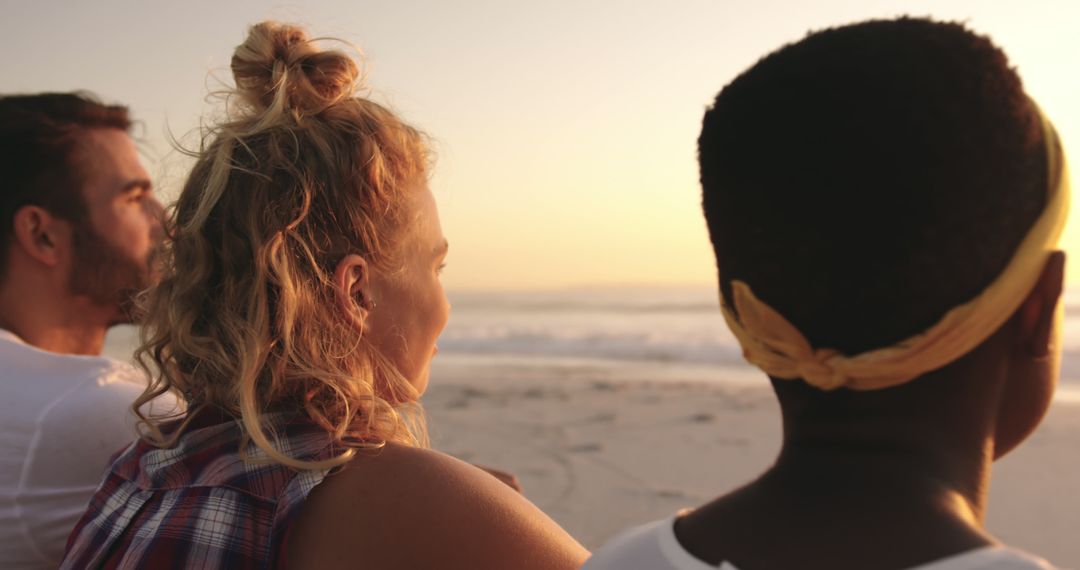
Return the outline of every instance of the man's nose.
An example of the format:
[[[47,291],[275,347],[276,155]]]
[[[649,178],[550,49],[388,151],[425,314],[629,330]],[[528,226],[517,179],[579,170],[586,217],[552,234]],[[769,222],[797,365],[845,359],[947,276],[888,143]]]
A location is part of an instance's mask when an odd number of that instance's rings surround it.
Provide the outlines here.
[[[163,234],[164,228],[168,221],[169,215],[168,211],[161,202],[154,197],[145,201],[147,216],[153,221],[155,237]]]

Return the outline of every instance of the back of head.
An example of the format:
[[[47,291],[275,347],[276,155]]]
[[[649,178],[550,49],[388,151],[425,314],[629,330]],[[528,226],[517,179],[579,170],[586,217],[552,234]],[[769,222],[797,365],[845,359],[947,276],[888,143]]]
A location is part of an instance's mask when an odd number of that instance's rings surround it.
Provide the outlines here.
[[[111,128],[127,131],[131,125],[127,108],[120,106],[103,104],[86,93],[44,93],[31,95],[12,95],[0,97],[0,170],[4,177],[4,189],[0,197],[0,279],[5,278],[8,251],[12,238],[12,224],[16,211],[27,205],[36,205],[44,208],[55,216],[77,224],[85,222],[85,201],[81,191],[85,171],[93,162],[80,145],[89,129]]]
[[[975,297],[1001,272],[1046,201],[1047,173],[1039,118],[1003,53],[989,41],[957,24],[905,18],[891,21],[871,21],[818,32],[768,55],[724,88],[705,117],[699,145],[704,208],[726,299],[731,299],[731,280],[741,280],[801,331],[812,346],[832,348],[850,355],[890,345],[933,326],[950,309]]]
[[[243,420],[250,437],[276,461],[294,464],[288,457],[274,451],[258,427],[260,416],[273,410],[304,413],[332,433],[339,442],[349,438],[375,442],[393,440],[415,443],[424,437],[400,410],[416,397],[406,379],[336,313],[331,280],[336,262],[349,253],[361,254],[373,266],[391,271],[397,262],[399,236],[409,220],[410,193],[425,176],[428,158],[424,137],[385,108],[355,94],[360,73],[357,63],[344,52],[322,49],[299,28],[267,21],[253,26],[246,41],[237,48],[231,63],[237,89],[231,93],[226,119],[208,130],[194,168],[175,207],[167,272],[160,286],[147,298],[142,358],[161,371],[148,395],[170,389],[188,395],[196,405],[214,405]]]

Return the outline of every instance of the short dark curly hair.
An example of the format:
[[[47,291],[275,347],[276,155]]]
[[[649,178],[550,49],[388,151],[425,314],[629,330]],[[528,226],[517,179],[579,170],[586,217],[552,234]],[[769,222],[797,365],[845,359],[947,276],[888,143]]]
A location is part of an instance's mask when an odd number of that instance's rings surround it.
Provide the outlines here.
[[[849,354],[886,346],[932,326],[949,309],[974,297],[1000,273],[1046,203],[1047,167],[1038,115],[1004,53],[987,39],[958,24],[903,18],[863,22],[816,32],[763,58],[724,88],[705,115],[698,144],[703,204],[725,297],[730,300],[730,280],[740,279],[802,331],[815,347],[837,349]]]

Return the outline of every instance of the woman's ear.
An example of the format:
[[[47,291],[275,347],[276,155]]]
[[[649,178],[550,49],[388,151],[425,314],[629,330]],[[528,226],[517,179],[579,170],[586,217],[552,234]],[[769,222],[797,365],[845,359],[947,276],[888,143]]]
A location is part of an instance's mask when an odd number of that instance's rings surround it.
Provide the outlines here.
[[[1021,347],[1029,356],[1037,358],[1048,356],[1051,349],[1050,345],[1053,333],[1055,311],[1063,290],[1065,259],[1064,251],[1054,251],[1050,255],[1039,279],[1020,309],[1020,337]]]
[[[371,306],[370,302],[366,301],[370,275],[368,264],[364,258],[356,254],[349,254],[339,261],[334,271],[333,282],[335,293],[335,297],[341,316],[362,335],[364,330],[365,322],[368,317]]]

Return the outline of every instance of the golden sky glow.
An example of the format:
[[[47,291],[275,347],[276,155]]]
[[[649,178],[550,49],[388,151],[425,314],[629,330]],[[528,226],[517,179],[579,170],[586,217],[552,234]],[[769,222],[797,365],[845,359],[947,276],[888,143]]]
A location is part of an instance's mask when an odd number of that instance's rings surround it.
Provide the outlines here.
[[[365,50],[373,93],[437,139],[439,162],[432,184],[452,247],[445,279],[449,288],[540,288],[595,284],[711,283],[713,276],[712,258],[699,208],[694,144],[702,111],[719,88],[759,57],[813,29],[869,18],[906,14],[964,20],[1005,47],[1032,94],[1054,120],[1067,147],[1080,150],[1080,71],[1080,37],[1072,27],[1080,20],[1080,3],[1063,0],[1032,0],[1028,2],[836,0],[810,2],[686,0],[667,4],[561,0],[541,3],[482,1],[379,2],[319,0],[301,6],[253,2],[39,2],[3,0],[4,18],[0,23],[0,52],[6,53],[0,92],[89,89],[108,100],[127,103],[144,123],[150,165],[165,193],[176,191],[187,164],[169,151],[165,128],[180,136],[197,127],[199,115],[214,109],[205,102],[210,71],[227,78],[228,58],[250,23],[269,18],[305,23],[316,34],[353,40]],[[1080,228],[1072,222],[1066,232],[1066,250],[1080,255]],[[1080,283],[1080,260],[1069,267],[1069,282]]]

